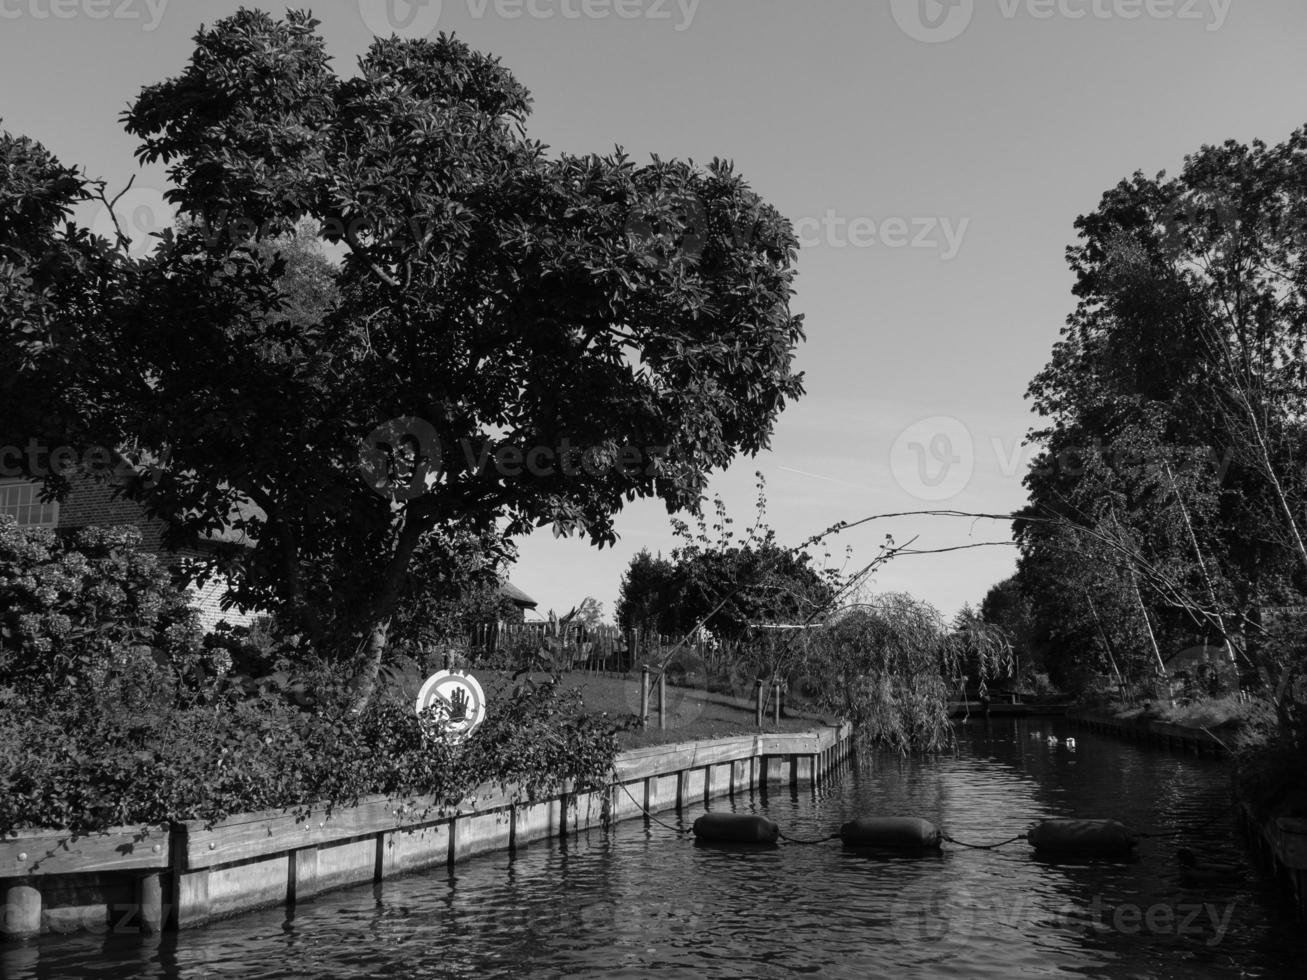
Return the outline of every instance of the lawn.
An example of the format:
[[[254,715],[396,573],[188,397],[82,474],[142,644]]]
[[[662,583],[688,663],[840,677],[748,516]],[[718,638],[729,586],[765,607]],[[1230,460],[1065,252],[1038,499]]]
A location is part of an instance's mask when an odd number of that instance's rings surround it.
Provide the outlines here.
[[[790,732],[810,730],[824,719],[819,716],[805,713],[802,717],[783,717],[778,725],[772,723],[770,708],[762,730],[756,726],[754,710],[743,701],[697,688],[685,688],[667,685],[668,708],[665,729],[658,728],[656,688],[651,692],[649,724],[644,730],[626,729],[619,734],[619,745],[624,749],[661,744],[767,732]],[[572,672],[562,675],[564,688],[580,690],[586,710],[593,714],[606,714],[616,723],[638,715],[640,704],[640,676]],[[507,694],[514,682],[509,674],[474,670],[484,687],[492,707],[496,697]],[[547,675],[532,675],[534,679],[543,680]]]

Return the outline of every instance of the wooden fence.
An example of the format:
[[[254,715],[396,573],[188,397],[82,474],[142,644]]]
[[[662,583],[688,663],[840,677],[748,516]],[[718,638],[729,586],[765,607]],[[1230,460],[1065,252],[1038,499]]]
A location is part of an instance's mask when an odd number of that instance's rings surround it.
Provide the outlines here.
[[[551,622],[513,623],[501,621],[475,627],[468,640],[473,662],[500,659],[517,668],[529,667],[533,662],[553,669],[625,674],[637,671],[645,664],[654,666],[667,662],[670,675],[724,676],[745,651],[742,644],[727,643],[698,634],[688,638],[655,634],[637,630],[623,631],[614,626],[559,628]]]

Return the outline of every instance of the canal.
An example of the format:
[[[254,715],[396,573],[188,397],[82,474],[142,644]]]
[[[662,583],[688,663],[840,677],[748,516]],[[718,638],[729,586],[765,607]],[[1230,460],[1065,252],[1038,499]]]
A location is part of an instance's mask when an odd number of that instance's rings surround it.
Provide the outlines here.
[[[793,838],[819,838],[858,815],[921,815],[958,840],[982,845],[1012,837],[1043,816],[1113,817],[1151,834],[1132,862],[1036,860],[1024,840],[993,851],[947,845],[938,857],[908,858],[849,853],[836,842],[750,852],[699,846],[660,823],[634,820],[560,845],[550,842],[444,869],[324,895],[289,914],[284,908],[148,940],[130,936],[51,937],[0,952],[7,978],[289,978],[584,977],[588,978],[979,977],[1205,978],[1303,976],[1307,939],[1272,882],[1252,866],[1232,827],[1226,765],[1069,730],[1060,720],[971,722],[960,730],[959,751],[946,758],[905,760],[886,753],[865,757],[816,791],[783,789],[714,804],[767,813]],[[1198,870],[1184,870],[1175,857],[1180,846],[1198,854]],[[681,814],[686,827],[702,808]]]

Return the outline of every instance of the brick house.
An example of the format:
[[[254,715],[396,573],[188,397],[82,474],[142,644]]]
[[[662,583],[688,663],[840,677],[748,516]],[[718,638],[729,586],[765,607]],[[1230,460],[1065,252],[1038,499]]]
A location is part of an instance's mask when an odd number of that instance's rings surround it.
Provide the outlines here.
[[[206,541],[197,541],[195,547],[174,552],[166,550],[162,543],[164,521],[147,516],[140,505],[117,494],[115,485],[110,481],[100,481],[88,476],[72,476],[71,489],[63,501],[42,501],[42,484],[40,480],[21,477],[0,477],[0,514],[14,517],[19,525],[69,531],[90,526],[134,526],[141,533],[141,550],[154,554],[180,577],[182,561],[203,556]],[[193,604],[198,612],[201,626],[207,633],[223,620],[233,625],[248,625],[258,615],[257,611],[223,610],[220,605],[227,586],[221,578],[214,578],[201,585],[189,584]]]
[[[202,556],[210,541],[197,541],[195,547],[173,552],[165,549],[162,542],[164,521],[147,516],[140,505],[117,494],[113,483],[88,477],[72,477],[70,491],[62,502],[42,502],[42,481],[29,478],[0,477],[0,514],[14,517],[20,526],[34,526],[69,531],[88,526],[135,526],[141,533],[141,549],[157,555],[162,562],[180,575],[182,560]],[[224,619],[231,625],[249,625],[260,613],[256,610],[221,609],[221,601],[226,590],[226,581],[216,576],[201,586],[189,585],[193,603],[198,612],[202,628],[208,632]],[[537,608],[537,602],[509,581],[503,581],[500,592],[524,613]]]

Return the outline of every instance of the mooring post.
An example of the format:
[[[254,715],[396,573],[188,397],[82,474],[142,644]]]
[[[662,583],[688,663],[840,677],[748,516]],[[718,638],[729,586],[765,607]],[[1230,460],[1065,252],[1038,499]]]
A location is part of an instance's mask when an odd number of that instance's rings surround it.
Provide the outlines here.
[[[775,697],[774,712],[774,724],[779,726],[781,718],[781,703],[783,684],[779,677],[773,677],[773,685]]]
[[[755,683],[756,684],[755,697],[755,721],[756,727],[760,729],[763,727],[764,697],[763,693],[764,687],[764,679],[758,678]]]
[[[640,722],[642,728],[647,724],[649,712],[649,668],[647,664],[642,666],[641,674],[640,715]]]
[[[38,888],[27,877],[0,882],[0,895],[4,900],[3,920],[0,924],[0,935],[7,940],[25,939],[37,936],[41,930],[42,896]],[[27,855],[20,855],[20,860],[25,860]]]
[[[666,725],[666,673],[665,668],[659,673],[658,680],[658,703],[659,729],[665,729]]]
[[[148,935],[157,935],[164,930],[163,875],[159,871],[143,875],[138,879],[136,892],[141,930]]]

